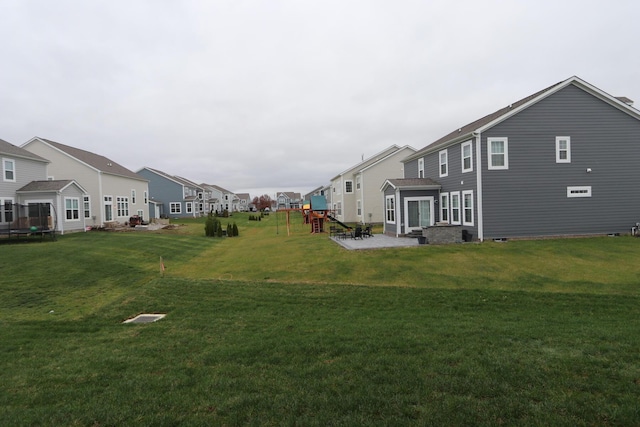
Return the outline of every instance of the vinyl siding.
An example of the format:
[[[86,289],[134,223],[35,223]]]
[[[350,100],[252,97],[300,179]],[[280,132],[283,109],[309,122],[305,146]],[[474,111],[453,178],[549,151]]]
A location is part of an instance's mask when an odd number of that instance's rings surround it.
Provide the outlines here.
[[[596,234],[626,232],[640,219],[640,198],[635,197],[640,176],[637,160],[640,156],[640,122],[632,117],[575,86],[570,85],[565,88],[483,133],[482,143],[484,230],[485,238]],[[487,139],[491,137],[508,137],[509,170],[487,170]],[[556,136],[569,136],[571,140],[571,163],[556,163],[555,140]],[[567,198],[567,186],[592,186],[592,198]],[[591,174],[585,171],[591,167]]]
[[[11,155],[0,154],[0,159],[9,159],[15,161],[15,174],[16,182],[4,181],[4,175],[0,176],[0,196],[15,198],[15,191],[32,181],[39,180],[46,180],[47,176],[47,167],[46,163],[11,156]],[[3,166],[0,162],[0,173],[3,173]]]

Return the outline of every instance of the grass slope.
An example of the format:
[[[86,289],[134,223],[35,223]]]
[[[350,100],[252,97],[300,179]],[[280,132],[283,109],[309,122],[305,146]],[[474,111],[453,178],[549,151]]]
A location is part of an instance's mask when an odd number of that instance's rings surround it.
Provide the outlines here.
[[[638,359],[640,316],[636,238],[580,239],[349,252],[293,223],[288,237],[281,218],[276,235],[275,215],[256,224],[236,215],[241,237],[232,239],[205,239],[199,221],[162,233],[92,233],[63,236],[56,242],[0,246],[0,425],[473,425],[636,425],[640,423],[640,365]],[[122,320],[142,312],[165,312],[166,319],[147,325],[121,324]],[[164,278],[159,275],[159,256],[168,265]],[[395,270],[404,280],[382,270],[399,265]]]

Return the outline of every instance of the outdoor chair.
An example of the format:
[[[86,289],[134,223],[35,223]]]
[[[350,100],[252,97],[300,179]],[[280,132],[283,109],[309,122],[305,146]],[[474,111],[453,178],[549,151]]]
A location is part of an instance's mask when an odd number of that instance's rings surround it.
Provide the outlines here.
[[[362,228],[360,227],[356,227],[354,232],[352,234],[352,238],[355,239],[363,239]]]
[[[372,234],[371,226],[366,226],[362,233],[364,237],[370,237],[374,236]]]

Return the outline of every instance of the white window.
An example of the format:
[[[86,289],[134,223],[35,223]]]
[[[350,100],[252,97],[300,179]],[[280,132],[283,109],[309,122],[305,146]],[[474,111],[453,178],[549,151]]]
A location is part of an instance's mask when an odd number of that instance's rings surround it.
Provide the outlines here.
[[[556,163],[571,163],[570,137],[566,136],[567,137],[556,137]]]
[[[84,218],[90,218],[91,216],[91,211],[90,196],[86,195],[84,196],[83,197],[83,204]]]
[[[144,211],[142,209],[138,209],[140,210],[137,210],[137,215],[141,218],[143,218]]]
[[[448,223],[449,221],[449,194],[447,193],[441,193],[440,196],[440,222]]]
[[[137,190],[133,189],[131,191],[131,202],[132,204],[136,204],[136,191]]]
[[[341,206],[341,202],[337,202],[337,215],[341,216],[342,215]]]
[[[15,161],[11,159],[3,159],[3,177],[4,181],[12,182],[16,182],[15,169]]]
[[[128,197],[118,196],[116,197],[117,211],[117,216],[120,217],[128,217],[129,215],[129,201]]]
[[[180,214],[181,212],[181,203],[179,202],[171,202],[170,205],[170,213],[173,214]]]
[[[362,205],[361,200],[357,200],[357,216],[362,216]]]
[[[113,219],[113,197],[105,194],[104,199],[104,220],[107,221],[112,221]]]
[[[361,176],[357,176],[356,179],[356,190],[360,190],[361,188]]]
[[[80,219],[79,210],[79,198],[65,198],[65,217],[67,221],[76,221]]]
[[[148,203],[148,192],[145,190],[143,194],[144,200],[144,204],[147,205]]]
[[[348,193],[353,193],[353,181],[349,180],[345,181],[345,193],[350,194]]]
[[[567,189],[567,197],[570,198],[582,198],[591,197],[592,195],[592,190],[591,186],[568,186]]]
[[[439,175],[440,177],[444,177],[448,176],[448,154],[447,150],[443,150],[439,152]]]
[[[487,142],[488,164],[488,169],[495,170],[508,169],[508,138],[488,138]]]
[[[474,226],[473,197],[473,190],[462,191],[463,213],[463,225],[469,225]]]
[[[391,195],[392,196],[385,196],[385,201],[386,221],[388,223],[395,223],[395,196]]]
[[[418,178],[424,178],[424,158],[420,158],[419,160],[418,158]]]
[[[472,142],[468,141],[461,145],[461,155],[462,171],[463,173],[473,171],[472,156],[473,151],[472,148]]]
[[[186,205],[186,213],[192,213],[193,211],[193,203],[191,202],[187,202]]]
[[[460,209],[460,192],[453,192],[450,194],[451,210],[451,224],[461,224]]]

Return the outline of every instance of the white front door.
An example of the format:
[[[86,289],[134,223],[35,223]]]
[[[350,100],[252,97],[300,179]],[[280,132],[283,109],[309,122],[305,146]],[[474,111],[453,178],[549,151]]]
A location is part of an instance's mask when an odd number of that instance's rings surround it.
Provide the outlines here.
[[[409,233],[414,230],[419,230],[423,227],[433,226],[434,222],[434,197],[409,197],[404,199],[405,205],[404,213],[405,233]]]

